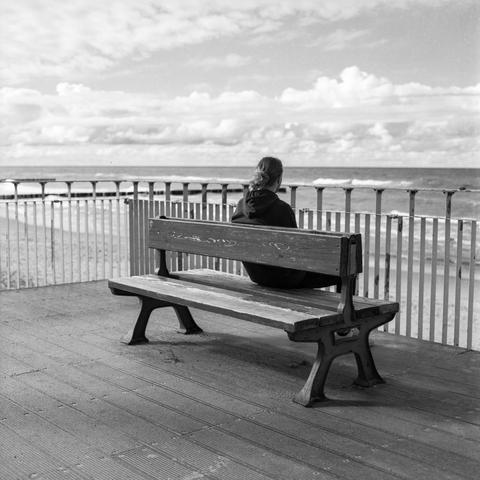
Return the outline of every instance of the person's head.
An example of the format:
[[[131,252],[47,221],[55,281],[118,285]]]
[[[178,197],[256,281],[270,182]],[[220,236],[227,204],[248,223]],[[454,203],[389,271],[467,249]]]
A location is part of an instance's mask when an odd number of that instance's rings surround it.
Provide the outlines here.
[[[274,157],[264,157],[259,162],[256,168],[254,176],[250,184],[250,190],[268,189],[276,192],[280,187],[282,181],[283,169],[282,161]]]

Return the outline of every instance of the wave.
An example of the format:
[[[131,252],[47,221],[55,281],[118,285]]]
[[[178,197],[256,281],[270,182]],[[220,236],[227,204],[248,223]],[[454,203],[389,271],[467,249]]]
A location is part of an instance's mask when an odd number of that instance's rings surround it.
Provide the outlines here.
[[[337,185],[349,184],[351,183],[351,179],[346,179],[326,178],[317,178],[311,183],[314,185],[332,185],[339,184]]]
[[[318,178],[313,181],[313,185],[342,185],[340,186],[348,185],[360,187],[382,187],[386,188],[391,187],[404,187],[406,188],[412,185],[411,181],[378,180],[369,178],[370,179],[342,178]]]
[[[402,217],[409,217],[409,213],[408,212],[404,212],[396,210],[391,210],[388,214],[388,215]]]
[[[385,180],[363,179],[353,179],[351,183],[355,186],[362,186],[383,187],[387,188],[390,187],[404,187],[406,188],[412,186],[413,182],[404,180],[402,181]]]

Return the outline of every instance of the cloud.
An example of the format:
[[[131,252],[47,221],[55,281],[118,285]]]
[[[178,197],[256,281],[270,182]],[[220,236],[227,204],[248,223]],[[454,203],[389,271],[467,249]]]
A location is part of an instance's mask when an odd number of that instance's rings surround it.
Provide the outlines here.
[[[233,53],[227,55],[223,57],[212,57],[198,58],[192,59],[187,62],[187,65],[197,67],[208,69],[217,68],[240,68],[247,65],[251,62],[251,57],[238,55]]]
[[[296,17],[301,23],[307,17],[312,21],[334,21],[351,18],[361,13],[379,7],[394,9],[418,5],[436,7],[446,4],[451,0],[303,0],[294,2],[290,0],[244,0],[240,3],[221,0],[200,1],[196,0],[112,0],[108,2],[99,2],[95,0],[41,0],[19,0],[12,2],[0,2],[0,82],[13,85],[34,78],[45,76],[61,78],[92,72],[105,71],[127,58],[145,58],[157,51],[199,43],[209,40],[235,36],[261,35],[270,32],[286,32],[289,20]],[[332,40],[331,48],[337,48],[341,39],[337,37],[337,43]],[[344,33],[344,41],[348,40],[348,33]],[[462,0],[468,4],[474,0]]]
[[[370,31],[366,30],[354,30],[338,29],[328,34],[320,36],[308,44],[309,47],[318,47],[325,51],[329,52],[340,51],[349,48],[364,48],[371,49],[387,43],[386,38],[380,38],[369,40]]]
[[[277,97],[263,95],[255,91],[230,91],[215,96],[205,92],[193,92],[189,95],[171,98],[118,91],[98,91],[81,84],[59,83],[55,94],[46,95],[34,90],[8,87],[0,89],[0,102],[3,121],[0,125],[0,143],[9,148],[10,153],[29,146],[81,146],[92,151],[121,146],[159,152],[162,148],[179,152],[215,152],[218,156],[227,152],[239,156],[247,152],[273,152],[290,158],[301,158],[303,162],[319,158],[377,161],[394,158],[401,164],[406,158],[413,162],[456,159],[457,166],[463,161],[471,164],[480,150],[480,86],[439,88],[416,83],[395,84],[387,78],[364,72],[354,66],[343,69],[338,78],[320,76],[308,90],[287,88]]]
[[[326,35],[322,36],[318,38],[308,46],[319,46],[327,51],[334,51],[343,50],[354,42],[358,46],[358,40],[365,37],[370,33],[366,30],[352,30],[338,29]]]
[[[301,90],[290,88],[285,89],[278,100],[296,110],[316,110],[323,108],[346,109],[344,108],[386,106],[390,112],[404,111],[407,115],[412,113],[418,106],[424,114],[432,114],[432,109],[436,111],[452,108],[474,110],[479,108],[480,84],[475,86],[462,88],[458,87],[433,87],[413,82],[405,84],[396,85],[386,78],[364,72],[354,65],[342,71],[339,79],[323,76],[317,79],[313,88],[309,90]],[[410,110],[406,109],[407,105],[411,106]]]

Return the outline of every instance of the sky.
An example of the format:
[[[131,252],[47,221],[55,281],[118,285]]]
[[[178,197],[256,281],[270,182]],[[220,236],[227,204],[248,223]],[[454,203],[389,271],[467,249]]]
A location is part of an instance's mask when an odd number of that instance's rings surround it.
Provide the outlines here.
[[[249,165],[265,155],[277,156],[290,166],[480,167],[480,2],[476,0],[18,0],[0,2],[0,165],[217,165],[222,166]]]

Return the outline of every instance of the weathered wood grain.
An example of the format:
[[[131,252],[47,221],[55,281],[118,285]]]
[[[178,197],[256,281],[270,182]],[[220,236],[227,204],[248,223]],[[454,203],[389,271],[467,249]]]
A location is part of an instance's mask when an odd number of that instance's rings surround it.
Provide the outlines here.
[[[352,275],[361,272],[361,261],[357,250],[361,248],[360,234],[325,234],[321,232],[312,232],[295,229],[285,229],[214,222],[202,222],[187,220],[150,219],[149,236],[149,246],[156,249],[204,255],[214,255],[222,258],[322,273],[339,276]]]
[[[329,324],[341,321],[342,316],[329,310],[299,305],[283,301],[277,297],[258,296],[253,292],[238,292],[208,285],[196,284],[180,279],[150,275],[145,275],[109,280],[109,288],[114,289],[120,289],[141,296],[145,296],[176,304],[203,309],[215,313],[226,314],[246,320],[282,329],[288,332],[294,332],[299,328],[321,324]]]
[[[303,304],[310,306],[314,306],[328,310],[337,311],[340,295],[341,294],[320,289],[295,289],[289,290],[269,288],[254,284],[251,280],[246,277],[207,269],[199,269],[180,272],[174,272],[178,277],[195,283],[216,286],[221,286],[225,289],[236,291],[243,291],[256,294],[260,296],[264,294],[282,299],[286,302],[290,302],[296,305]],[[380,314],[392,312],[398,310],[398,303],[377,299],[355,296],[353,298],[355,309],[361,315],[362,310],[367,310],[372,314]],[[377,307],[376,311],[373,307]]]

